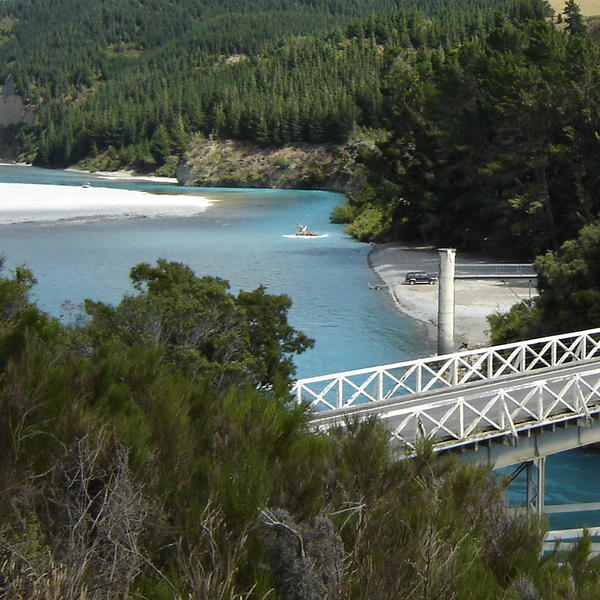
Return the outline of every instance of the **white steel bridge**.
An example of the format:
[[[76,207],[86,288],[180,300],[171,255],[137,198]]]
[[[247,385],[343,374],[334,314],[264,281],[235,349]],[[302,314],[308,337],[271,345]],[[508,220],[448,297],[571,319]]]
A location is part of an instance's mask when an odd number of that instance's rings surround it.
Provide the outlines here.
[[[292,391],[297,402],[308,402],[314,410],[310,424],[319,430],[342,424],[351,419],[363,419],[376,416],[387,423],[394,439],[411,453],[420,439],[432,440],[435,450],[459,452],[462,459],[487,463],[496,468],[518,465],[527,469],[527,509],[535,510],[538,514],[573,510],[574,506],[544,507],[544,484],[545,456],[600,441],[600,426],[593,426],[600,417],[600,328],[516,343],[298,380]],[[579,506],[579,510],[599,510],[600,503]],[[564,537],[569,532],[558,532]]]
[[[600,414],[600,328],[487,348],[298,380],[292,391],[297,401],[308,402],[314,410],[311,425],[326,428],[351,418],[364,418],[375,415],[388,423],[393,436],[402,445],[412,449],[419,438],[431,438],[437,450],[478,448],[496,441],[518,447],[518,437],[531,437],[533,433],[575,424],[590,429]],[[487,460],[497,467],[519,462],[518,457],[506,458],[487,452]],[[580,432],[578,445],[600,440]]]
[[[308,402],[314,410],[310,424],[319,430],[342,424],[350,419],[377,416],[388,424],[393,438],[410,453],[420,439],[432,440],[435,450],[458,452],[462,459],[490,464],[494,469],[519,464],[516,473],[526,471],[526,511],[539,514],[599,511],[600,503],[545,506],[545,462],[548,455],[594,443],[600,443],[600,426],[593,426],[600,417],[600,328],[499,346],[298,380],[292,390],[297,402]],[[562,540],[562,548],[567,550],[584,531],[580,528],[548,532],[544,548],[551,551]],[[600,543],[592,543],[592,555],[600,555]],[[589,531],[600,540],[600,528],[596,527]]]

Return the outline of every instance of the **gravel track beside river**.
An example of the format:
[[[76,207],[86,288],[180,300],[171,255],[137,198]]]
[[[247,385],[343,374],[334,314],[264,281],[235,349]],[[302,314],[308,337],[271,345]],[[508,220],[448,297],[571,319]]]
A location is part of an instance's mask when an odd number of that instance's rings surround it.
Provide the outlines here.
[[[436,275],[439,271],[439,255],[436,249],[393,243],[374,247],[369,254],[369,265],[382,281],[381,289],[390,293],[399,311],[412,318],[424,323],[427,327],[429,337],[433,340],[437,340],[438,294],[438,285],[405,285],[404,280],[407,272],[421,270]],[[471,348],[489,344],[489,324],[486,317],[496,312],[504,312],[521,299],[530,298],[529,280],[507,280],[506,284],[499,280],[464,280],[456,279],[455,284],[455,345],[457,349],[465,342]],[[457,251],[456,264],[477,264],[494,262],[477,257],[461,255]],[[535,293],[534,286],[531,293]]]

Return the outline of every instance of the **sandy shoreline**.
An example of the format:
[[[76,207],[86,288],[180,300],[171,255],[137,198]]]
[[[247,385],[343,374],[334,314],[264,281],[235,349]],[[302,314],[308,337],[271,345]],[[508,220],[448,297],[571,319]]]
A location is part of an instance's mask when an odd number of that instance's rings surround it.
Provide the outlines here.
[[[80,174],[89,174],[99,178],[115,180],[124,180],[139,181],[161,183],[178,184],[177,178],[139,175],[135,174],[133,171],[123,170],[111,172],[112,171],[83,171],[71,168],[68,168],[64,171]]]
[[[435,274],[439,272],[439,255],[436,249],[396,244],[388,244],[375,247],[369,254],[369,265],[382,281],[382,292],[389,291],[399,311],[427,326],[428,335],[433,341],[437,341],[438,285],[404,285],[404,279],[407,271],[422,270]],[[465,342],[470,348],[486,345],[489,341],[489,327],[487,317],[496,312],[503,312],[522,299],[529,298],[529,282],[517,280],[509,286],[498,280],[459,280],[455,280],[455,344],[457,349]],[[457,264],[470,264],[486,262],[480,259],[457,254]]]
[[[178,184],[177,178],[137,175],[133,170],[106,171],[86,171],[69,167],[64,169],[65,172],[69,172],[77,174],[87,174],[107,179],[118,180],[127,180],[151,182],[162,183],[171,183]],[[31,164],[9,161],[0,159],[0,166],[12,166],[31,167]]]
[[[49,222],[61,220],[91,220],[103,218],[182,217],[197,215],[207,209],[213,202],[203,197],[191,194],[152,194],[144,192],[114,188],[87,186],[71,186],[15,183],[0,183],[0,224],[31,222]]]

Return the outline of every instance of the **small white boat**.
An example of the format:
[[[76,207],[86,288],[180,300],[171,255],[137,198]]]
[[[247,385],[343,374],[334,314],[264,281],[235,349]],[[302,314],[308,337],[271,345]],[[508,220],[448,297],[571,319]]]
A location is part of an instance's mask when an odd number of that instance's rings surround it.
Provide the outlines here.
[[[289,238],[312,238],[310,239],[323,238],[328,237],[328,234],[324,234],[320,235],[317,233],[312,231],[308,231],[307,226],[297,225],[295,226],[298,227],[299,231],[293,234],[284,234],[283,238],[284,237]]]
[[[298,227],[299,231],[295,233],[296,236],[315,237],[319,236],[316,232],[308,231],[307,226],[302,226],[304,225],[297,224],[296,227]]]

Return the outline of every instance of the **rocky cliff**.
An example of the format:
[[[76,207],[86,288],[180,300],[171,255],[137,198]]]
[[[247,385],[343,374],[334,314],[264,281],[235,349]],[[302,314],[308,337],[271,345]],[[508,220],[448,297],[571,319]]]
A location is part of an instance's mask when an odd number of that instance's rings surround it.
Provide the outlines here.
[[[0,88],[0,157],[7,160],[15,160],[17,157],[17,150],[15,139],[18,126],[22,124],[31,124],[35,122],[36,116],[34,111],[25,106],[21,98],[16,92],[13,80],[10,77]]]
[[[31,124],[35,122],[35,112],[24,105],[20,96],[16,93],[13,80],[9,78],[0,89],[0,127],[5,127],[22,123]]]
[[[245,187],[311,189],[319,189],[341,192],[354,192],[363,185],[362,168],[356,160],[361,147],[366,142],[351,142],[341,145],[322,145],[300,144],[274,148],[261,148],[250,143],[233,141],[217,141],[201,139],[195,141],[178,166],[176,175],[180,185],[216,187]]]

